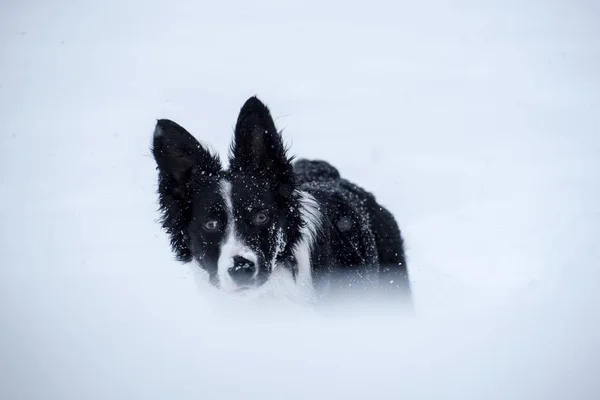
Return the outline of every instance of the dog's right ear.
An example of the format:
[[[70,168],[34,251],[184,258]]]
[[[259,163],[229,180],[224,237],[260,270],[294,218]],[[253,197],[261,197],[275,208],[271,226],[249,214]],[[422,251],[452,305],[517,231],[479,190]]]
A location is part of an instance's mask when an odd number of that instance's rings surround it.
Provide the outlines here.
[[[154,133],[152,151],[159,169],[158,186],[159,202],[162,215],[161,221],[163,227],[169,235],[172,248],[178,260],[188,262],[192,260],[192,256],[187,229],[191,220],[189,189],[192,182],[200,183],[206,179],[212,179],[222,169],[218,157],[214,156],[205,148],[188,132],[182,127],[173,121],[162,119],[157,121]]]
[[[173,183],[173,189],[177,192],[186,187],[194,175],[198,173],[203,173],[208,176],[216,174],[221,170],[221,165],[217,156],[211,155],[209,151],[204,147],[186,130],[178,124],[168,119],[160,119],[157,122],[154,132],[152,151],[162,178],[165,178]]]

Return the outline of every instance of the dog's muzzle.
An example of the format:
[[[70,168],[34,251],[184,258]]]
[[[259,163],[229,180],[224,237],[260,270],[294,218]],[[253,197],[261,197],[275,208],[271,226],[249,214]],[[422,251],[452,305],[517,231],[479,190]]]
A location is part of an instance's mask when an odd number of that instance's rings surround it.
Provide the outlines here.
[[[257,273],[257,269],[255,263],[243,257],[239,256],[235,256],[233,259],[233,266],[229,268],[228,273],[235,284],[241,287],[249,286],[255,283]]]

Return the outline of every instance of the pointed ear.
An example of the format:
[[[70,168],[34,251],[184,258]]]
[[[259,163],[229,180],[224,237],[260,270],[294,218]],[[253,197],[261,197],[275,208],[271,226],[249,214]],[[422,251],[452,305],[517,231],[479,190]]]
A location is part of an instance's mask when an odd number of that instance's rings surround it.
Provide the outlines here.
[[[188,132],[182,127],[170,120],[162,119],[157,122],[154,133],[152,151],[159,169],[158,190],[162,225],[170,237],[171,247],[180,261],[188,262],[192,260],[192,254],[187,233],[187,229],[191,220],[189,184],[193,181],[201,182],[205,179],[210,179],[210,174],[216,175],[222,168],[217,157],[212,155]],[[205,175],[199,175],[202,171]]]
[[[174,188],[178,188],[185,187],[196,173],[203,172],[207,174],[217,174],[221,169],[221,165],[218,157],[211,155],[209,151],[204,147],[185,129],[173,121],[166,119],[162,119],[157,121],[154,133],[152,151],[160,172],[167,179],[172,181]]]
[[[291,161],[288,157],[281,135],[277,130],[268,108],[257,97],[250,97],[242,107],[237,120],[230,164],[233,170],[240,170],[259,175],[276,176],[279,180],[293,177]]]

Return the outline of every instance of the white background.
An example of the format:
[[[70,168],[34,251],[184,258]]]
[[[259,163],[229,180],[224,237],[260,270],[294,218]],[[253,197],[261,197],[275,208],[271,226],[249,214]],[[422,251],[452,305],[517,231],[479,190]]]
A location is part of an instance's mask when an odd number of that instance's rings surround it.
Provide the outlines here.
[[[92,1],[64,2],[3,0],[0,11],[0,399],[423,399],[592,399],[600,397],[599,248],[600,160],[600,6],[594,1],[424,1],[420,2],[288,1]],[[286,302],[238,303],[198,290],[188,267],[173,260],[166,236],[157,224],[156,170],[148,148],[156,118],[172,118],[224,156],[240,105],[254,93],[269,105],[295,155],[329,160],[346,176],[371,191],[396,215],[405,236],[415,298],[415,319],[401,319],[377,314],[376,308],[362,310],[362,315],[325,316]]]

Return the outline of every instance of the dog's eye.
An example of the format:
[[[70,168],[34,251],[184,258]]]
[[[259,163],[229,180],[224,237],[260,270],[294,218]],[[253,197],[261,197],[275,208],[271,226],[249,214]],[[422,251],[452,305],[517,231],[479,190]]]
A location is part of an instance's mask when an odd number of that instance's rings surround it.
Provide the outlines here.
[[[219,226],[219,224],[217,220],[208,220],[203,224],[203,228],[207,231],[215,231]]]
[[[264,212],[258,212],[254,215],[253,222],[257,225],[263,225],[267,222],[269,218],[267,214]]]

